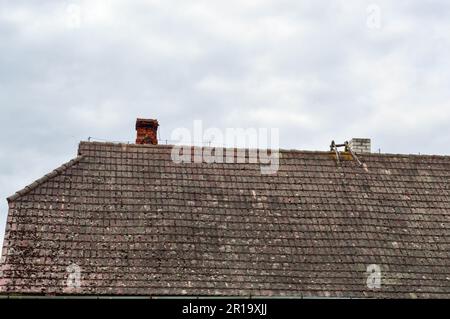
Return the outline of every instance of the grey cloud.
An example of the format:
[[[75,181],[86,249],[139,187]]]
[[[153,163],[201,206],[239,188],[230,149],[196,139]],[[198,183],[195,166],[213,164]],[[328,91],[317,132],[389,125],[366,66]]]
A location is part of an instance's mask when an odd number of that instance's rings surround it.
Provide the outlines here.
[[[136,116],[159,118],[161,138],[170,139],[170,132],[177,127],[191,127],[194,119],[202,119],[205,127],[280,127],[280,147],[289,148],[326,150],[332,138],[341,141],[355,136],[372,138],[375,150],[379,148],[385,152],[450,154],[449,61],[449,4],[445,1],[316,1],[308,3],[290,0],[256,1],[137,1],[127,4],[115,0],[75,1],[40,1],[38,5],[23,1],[4,1],[0,10],[0,199],[7,196],[75,156],[78,141],[90,136],[117,141],[133,141]],[[366,27],[367,6],[373,2],[381,9],[381,29],[374,30]],[[82,14],[79,27],[70,26],[69,5],[78,6]],[[7,207],[4,199],[0,206],[0,237],[3,236]]]

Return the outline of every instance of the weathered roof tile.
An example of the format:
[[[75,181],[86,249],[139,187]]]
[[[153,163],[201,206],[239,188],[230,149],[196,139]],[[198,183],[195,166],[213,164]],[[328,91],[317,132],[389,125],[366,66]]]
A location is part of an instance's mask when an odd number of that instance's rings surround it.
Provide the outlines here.
[[[171,146],[137,145],[81,142],[79,149],[79,157],[9,198],[10,208],[4,245],[0,292],[18,294],[159,295],[244,295],[318,297],[450,297],[450,156],[367,154],[358,157],[366,166],[361,168],[355,161],[343,161],[338,165],[329,152],[281,151],[279,172],[273,175],[262,175],[258,164],[243,163],[239,164],[175,164],[171,159]],[[370,264],[379,265],[382,275],[380,288],[370,288],[367,284]],[[74,278],[70,266],[80,269],[79,286],[72,288],[66,284]]]

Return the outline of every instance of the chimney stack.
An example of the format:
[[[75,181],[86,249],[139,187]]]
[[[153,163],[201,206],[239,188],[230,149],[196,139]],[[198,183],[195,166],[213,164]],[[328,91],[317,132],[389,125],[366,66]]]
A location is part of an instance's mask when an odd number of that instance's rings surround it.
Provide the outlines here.
[[[138,118],[136,122],[136,129],[137,133],[136,144],[145,144],[156,145],[158,144],[157,135],[157,130],[159,125],[157,120],[155,119],[140,119]]]
[[[355,154],[359,154],[370,153],[371,151],[371,139],[367,138],[352,138],[350,142],[349,141],[349,145],[353,152],[357,153]]]

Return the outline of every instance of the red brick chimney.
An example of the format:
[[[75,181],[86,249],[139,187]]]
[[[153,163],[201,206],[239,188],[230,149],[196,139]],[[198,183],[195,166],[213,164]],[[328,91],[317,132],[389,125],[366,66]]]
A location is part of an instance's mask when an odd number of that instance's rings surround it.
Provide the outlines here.
[[[136,122],[136,129],[137,133],[136,144],[149,144],[156,145],[158,144],[157,135],[157,130],[159,125],[157,120],[155,119],[140,119],[138,118]]]

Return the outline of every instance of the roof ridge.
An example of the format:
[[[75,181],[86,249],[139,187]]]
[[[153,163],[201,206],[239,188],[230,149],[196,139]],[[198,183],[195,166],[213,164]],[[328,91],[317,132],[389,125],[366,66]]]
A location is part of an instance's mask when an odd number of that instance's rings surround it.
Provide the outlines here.
[[[216,146],[183,145],[165,144],[161,144],[153,145],[113,142],[85,141],[80,141],[79,149],[79,153],[81,156],[80,148],[82,144],[87,145],[93,145],[116,146],[122,146],[140,148],[170,148],[175,146],[182,147],[198,147],[204,149],[221,148],[225,150],[230,149],[236,149],[240,150],[244,149],[255,150],[266,150],[262,148],[246,148],[238,147]],[[450,155],[440,154],[418,154],[396,153],[384,153],[372,152],[370,153],[355,153],[359,156],[368,157],[413,157],[418,158],[416,157],[428,158],[432,157],[449,159]],[[279,148],[278,151],[280,153],[290,153],[323,154],[328,154],[331,152],[328,150],[305,150],[299,149]]]
[[[9,203],[28,193],[49,180],[54,177],[60,174],[69,168],[78,163],[86,156],[84,155],[80,155],[66,163],[62,164],[62,165],[51,172],[38,179],[32,183],[22,189],[18,191],[13,195],[7,198],[8,203]]]

